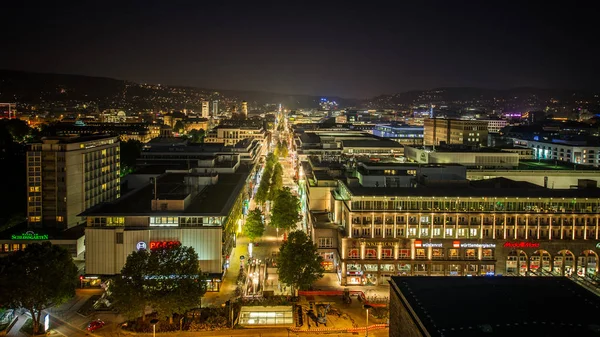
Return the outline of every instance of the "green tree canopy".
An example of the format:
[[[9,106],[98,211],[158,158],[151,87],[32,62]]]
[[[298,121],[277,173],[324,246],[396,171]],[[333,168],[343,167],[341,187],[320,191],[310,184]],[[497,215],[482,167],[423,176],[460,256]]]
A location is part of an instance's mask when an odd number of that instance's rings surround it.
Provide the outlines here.
[[[257,238],[261,237],[264,233],[265,229],[265,225],[263,219],[263,212],[259,209],[255,209],[250,211],[246,220],[244,227],[244,233],[250,240],[252,243]]]
[[[260,183],[255,196],[255,199],[257,203],[262,205],[268,200],[270,184],[271,174],[272,176],[272,170],[270,166],[266,165],[263,171]]]
[[[271,210],[271,226],[287,230],[291,230],[296,228],[296,224],[300,219],[299,211],[300,209],[300,201],[291,191],[288,187],[283,187],[277,195],[274,201],[274,204]]]
[[[201,129],[199,130],[195,129],[191,129],[188,134],[192,143],[202,143],[204,142],[205,134],[205,130]]]
[[[182,121],[181,120],[177,120],[173,127],[173,131],[179,133],[183,133],[184,131],[184,125]]]
[[[112,291],[115,307],[128,317],[136,317],[138,312],[144,318],[144,308],[148,305],[161,314],[169,318],[172,324],[173,314],[183,314],[190,310],[199,306],[202,297],[206,290],[206,284],[199,267],[198,256],[192,247],[173,245],[173,246],[157,248],[150,251],[142,250],[133,253],[129,256],[120,276],[116,278]]]
[[[135,169],[136,165],[136,160],[141,156],[141,152],[143,145],[140,141],[131,139],[124,142],[120,142],[120,159],[121,173],[124,175],[131,172]]]
[[[16,308],[24,308],[29,311],[33,320],[33,334],[39,333],[40,320],[42,311],[48,308],[62,304],[74,296],[78,282],[77,269],[69,252],[64,248],[45,242],[40,244],[30,244],[22,251],[15,252],[2,259],[0,269],[0,303]]]
[[[290,233],[287,240],[281,245],[277,259],[279,279],[286,284],[290,285],[295,289],[308,289],[317,280],[323,277],[324,268],[321,263],[324,259],[318,254],[317,247],[303,231],[295,231]]]
[[[269,187],[268,200],[272,200],[271,201],[275,200],[277,194],[283,187],[283,169],[280,163],[276,163],[274,167],[273,172],[271,176],[270,186]]]

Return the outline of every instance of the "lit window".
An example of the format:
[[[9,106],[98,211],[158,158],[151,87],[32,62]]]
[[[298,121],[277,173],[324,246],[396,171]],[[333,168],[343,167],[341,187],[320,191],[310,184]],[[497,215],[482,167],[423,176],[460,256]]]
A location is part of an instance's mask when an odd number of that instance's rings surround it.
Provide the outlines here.
[[[64,221],[64,217],[62,216],[56,216],[56,221],[58,222],[62,222]]]

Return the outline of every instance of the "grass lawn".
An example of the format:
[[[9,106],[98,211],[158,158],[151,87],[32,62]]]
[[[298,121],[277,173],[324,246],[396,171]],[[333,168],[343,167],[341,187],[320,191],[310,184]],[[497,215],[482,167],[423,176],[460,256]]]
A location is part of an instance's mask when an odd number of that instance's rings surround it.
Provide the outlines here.
[[[20,332],[22,332],[29,335],[33,335],[33,319],[29,318],[28,318],[22,326],[20,330]],[[43,327],[40,323],[40,327],[39,331],[43,331]],[[38,334],[41,335],[43,335],[43,333]]]

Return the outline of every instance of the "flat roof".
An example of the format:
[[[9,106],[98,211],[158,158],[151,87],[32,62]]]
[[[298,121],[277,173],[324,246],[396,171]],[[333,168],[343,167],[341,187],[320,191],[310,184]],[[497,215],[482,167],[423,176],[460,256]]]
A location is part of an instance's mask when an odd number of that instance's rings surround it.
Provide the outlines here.
[[[347,147],[366,148],[376,148],[380,147],[385,148],[403,148],[403,145],[395,141],[386,139],[365,139],[363,140],[341,140],[342,147],[347,148]]]
[[[450,277],[412,276],[414,277],[392,277],[390,291],[403,296],[425,328],[433,336],[459,337],[482,336],[600,336],[600,298],[566,277]]]
[[[154,185],[149,184],[121,197],[113,202],[104,203],[82,213],[83,216],[150,216],[163,214],[168,215],[204,215],[223,216],[228,214],[230,209],[245,183],[251,167],[241,166],[236,173],[229,174],[219,173],[217,184],[205,186],[199,194],[195,195],[188,206],[184,210],[162,211],[153,211],[150,206],[154,196]],[[183,184],[184,176],[203,174],[177,173],[167,173],[159,176],[157,188],[159,197],[169,195],[177,199],[188,195]]]
[[[423,197],[530,197],[534,198],[541,197],[550,197],[559,199],[564,198],[579,198],[583,197],[596,198],[600,198],[600,188],[570,189],[550,189],[526,182],[516,181],[500,177],[499,178],[471,181],[467,184],[458,186],[454,184],[445,187],[437,185],[413,187],[374,187],[350,186],[344,182],[344,184],[354,196],[400,196]]]

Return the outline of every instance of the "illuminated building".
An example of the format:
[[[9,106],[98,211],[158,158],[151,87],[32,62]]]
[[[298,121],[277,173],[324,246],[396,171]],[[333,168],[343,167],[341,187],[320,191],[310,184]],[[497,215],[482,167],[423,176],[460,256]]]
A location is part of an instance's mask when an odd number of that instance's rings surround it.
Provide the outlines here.
[[[533,159],[555,160],[597,167],[600,165],[600,146],[589,144],[585,141],[574,141],[555,139],[551,141],[542,141],[518,139],[513,139],[515,147],[520,147],[533,149]]]
[[[248,116],[248,103],[246,101],[242,101],[241,106],[241,112],[243,116],[247,118]]]
[[[202,101],[201,110],[201,117],[207,119],[209,118],[209,101]]]
[[[71,137],[51,137],[43,138],[41,143],[29,144],[27,155],[27,187],[28,206],[27,219],[29,228],[43,228],[66,229],[74,227],[85,222],[79,215],[83,211],[101,203],[118,199],[120,192],[120,167],[119,142],[117,137],[103,136]]]
[[[89,136],[101,134],[106,134],[118,136],[120,141],[136,140],[145,143],[156,137],[160,136],[161,124],[137,123],[117,123],[89,122],[84,123],[80,121],[75,123],[68,123],[64,122],[52,124],[49,128],[53,132],[60,136]]]
[[[532,275],[541,272],[557,275],[598,275],[600,191],[591,181],[577,189],[549,189],[524,182],[518,182],[503,178],[469,182],[457,171],[448,171],[442,167],[424,165],[408,164],[392,166],[368,163],[361,172],[362,178],[343,178],[339,175],[328,176],[327,171],[306,172],[306,194],[313,239],[331,267],[329,271],[338,273],[342,285],[380,285],[396,275],[425,276]],[[303,171],[310,168],[303,164]]]
[[[205,139],[205,143],[222,143],[226,145],[234,145],[240,141],[240,140],[250,138],[259,140],[264,143],[268,140],[269,136],[268,132],[263,128],[262,124],[258,124],[246,123],[247,124],[233,125],[226,125],[222,124],[217,126],[208,132]]]
[[[424,128],[419,126],[399,125],[376,125],[373,129],[373,135],[384,138],[390,139],[398,142],[404,145],[423,145],[423,136]]]
[[[407,160],[424,164],[460,164],[472,168],[516,168],[519,164],[519,153],[509,152],[494,148],[489,148],[454,146],[443,145],[434,147],[428,146],[416,147],[418,146],[405,146],[404,150],[404,154]]]
[[[140,187],[113,202],[105,203],[87,211],[81,215],[87,217],[86,238],[86,275],[100,277],[119,274],[125,263],[128,255],[135,250],[152,248],[158,245],[177,243],[194,248],[198,256],[201,270],[209,275],[208,291],[219,291],[220,282],[229,263],[228,259],[235,244],[236,234],[241,230],[244,199],[248,198],[245,187],[250,173],[249,167],[239,164],[239,156],[229,156],[236,160],[228,162],[222,161],[211,168],[199,168],[155,175],[150,175]]]
[[[212,117],[214,117],[218,116],[219,111],[218,104],[219,106],[219,102],[218,100],[214,100],[213,102],[212,109]]]
[[[453,119],[429,118],[424,120],[424,145],[454,144],[483,146],[487,145],[488,133],[488,121]]]

